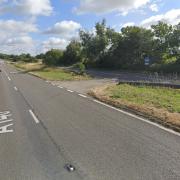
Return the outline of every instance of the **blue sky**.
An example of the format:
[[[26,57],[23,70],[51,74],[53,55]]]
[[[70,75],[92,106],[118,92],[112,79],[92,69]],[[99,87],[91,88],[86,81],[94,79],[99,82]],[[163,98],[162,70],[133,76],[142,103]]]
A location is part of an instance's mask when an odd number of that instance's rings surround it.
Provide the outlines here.
[[[153,24],[155,24],[160,20],[173,25],[180,22],[180,4],[179,0],[105,0],[30,0],[0,0],[0,52],[10,54],[28,53],[37,54],[48,50],[54,48],[64,49],[72,38],[78,38],[78,33],[79,29],[86,29],[92,32],[95,23],[105,18],[109,26],[114,27],[118,32],[123,27],[129,25],[136,25],[148,28]]]

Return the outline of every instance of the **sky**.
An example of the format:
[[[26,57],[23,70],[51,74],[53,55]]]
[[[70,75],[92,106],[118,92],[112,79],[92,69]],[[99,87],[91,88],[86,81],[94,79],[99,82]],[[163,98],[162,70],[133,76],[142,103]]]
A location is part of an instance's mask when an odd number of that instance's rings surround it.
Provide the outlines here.
[[[180,0],[0,0],[0,53],[13,54],[29,53],[33,55],[43,53],[53,48],[60,49],[64,49],[72,39],[78,38],[78,33],[80,29],[92,31],[95,23],[100,21],[104,18],[106,19],[107,25],[113,27],[116,31],[120,31],[122,27],[137,25],[148,29],[153,24],[157,24],[159,20],[174,25],[180,23]]]

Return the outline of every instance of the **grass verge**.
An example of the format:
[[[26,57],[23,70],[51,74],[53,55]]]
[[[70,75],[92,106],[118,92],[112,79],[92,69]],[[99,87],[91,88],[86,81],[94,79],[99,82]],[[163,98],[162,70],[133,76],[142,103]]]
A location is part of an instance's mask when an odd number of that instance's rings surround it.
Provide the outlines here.
[[[90,79],[90,77],[86,75],[81,75],[77,74],[77,73],[62,69],[63,68],[51,67],[46,66],[39,62],[40,63],[22,63],[19,62],[14,64],[15,67],[21,70],[25,70],[23,71],[34,75],[46,80],[59,81],[66,81],[81,80],[85,80]]]
[[[165,88],[161,87],[138,86],[129,85],[125,84],[120,84],[122,85],[109,85],[101,87],[96,88],[90,91],[89,94],[97,99],[114,106],[120,108],[121,108],[134,113],[145,117],[162,124],[166,126],[170,127],[180,132],[180,90],[178,89]]]

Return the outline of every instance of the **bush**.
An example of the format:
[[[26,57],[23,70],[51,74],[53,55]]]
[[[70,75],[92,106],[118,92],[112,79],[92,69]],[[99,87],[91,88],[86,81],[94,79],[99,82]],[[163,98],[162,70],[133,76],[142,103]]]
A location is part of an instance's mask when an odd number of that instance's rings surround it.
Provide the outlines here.
[[[54,65],[58,65],[62,63],[63,59],[63,51],[57,49],[53,49],[47,52],[46,53],[43,59],[43,62],[44,64],[53,66]]]
[[[67,46],[65,52],[64,50],[63,60],[63,64],[66,65],[70,65],[74,64],[78,62],[80,62],[81,58],[81,45],[80,43],[75,41],[71,41],[71,43]]]
[[[85,67],[84,63],[80,62],[79,64],[78,62],[78,67],[81,75],[83,75],[85,72]]]

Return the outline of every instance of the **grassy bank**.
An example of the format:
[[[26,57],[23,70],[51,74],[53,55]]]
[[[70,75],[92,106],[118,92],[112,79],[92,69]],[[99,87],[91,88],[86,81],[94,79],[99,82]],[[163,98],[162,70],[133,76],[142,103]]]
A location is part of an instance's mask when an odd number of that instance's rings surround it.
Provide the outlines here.
[[[76,73],[66,70],[65,70],[61,68],[54,67],[50,67],[46,66],[41,63],[25,63],[19,62],[14,64],[15,67],[25,71],[25,72],[30,73],[39,77],[47,80],[58,81],[66,81],[79,80],[83,80],[90,79],[90,77],[86,75],[80,75]]]
[[[157,120],[155,119],[157,119],[161,121],[161,123],[176,126],[180,129],[180,90],[176,89],[167,88],[159,87],[137,86],[129,85],[126,84],[122,85],[111,85],[98,88],[96,88],[90,92],[90,96],[91,95],[102,101],[121,108],[132,111],[138,114],[143,115],[151,119]]]

